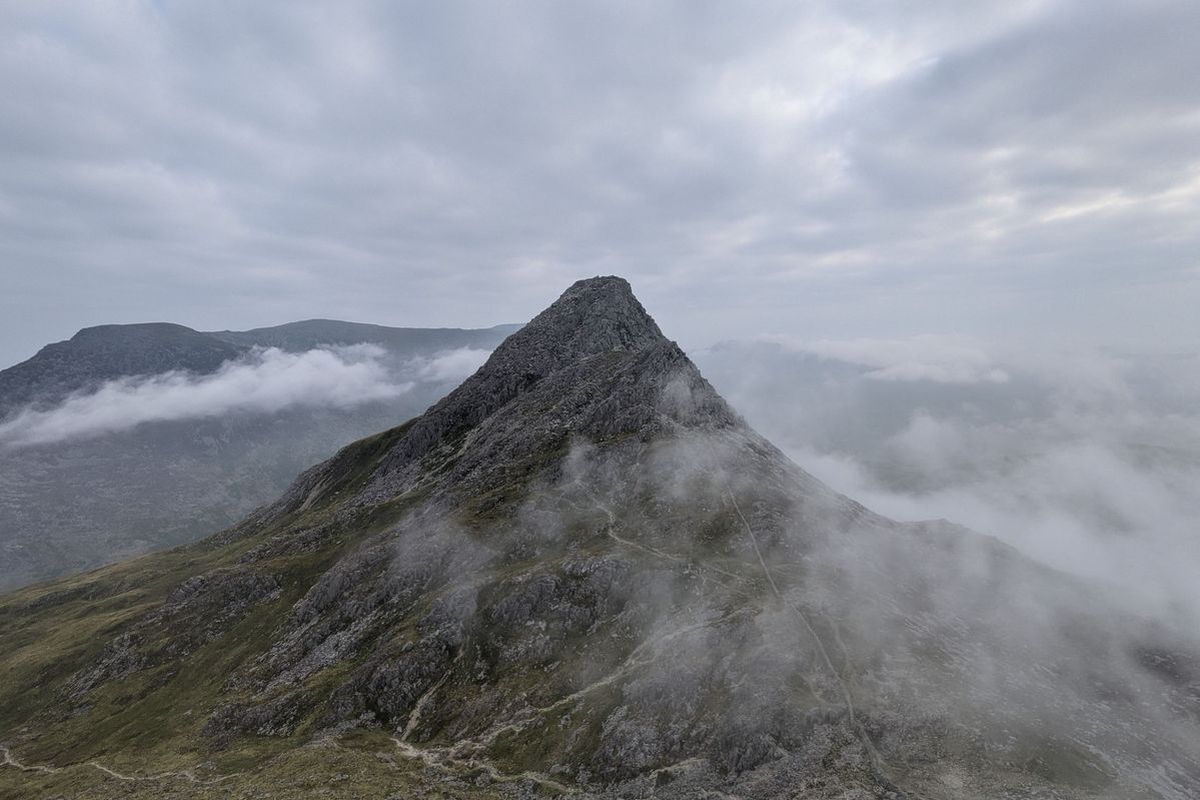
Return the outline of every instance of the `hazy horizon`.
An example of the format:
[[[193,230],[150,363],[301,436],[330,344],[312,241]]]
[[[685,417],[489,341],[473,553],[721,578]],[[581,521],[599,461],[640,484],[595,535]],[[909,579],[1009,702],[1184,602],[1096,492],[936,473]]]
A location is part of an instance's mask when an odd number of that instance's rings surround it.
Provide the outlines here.
[[[10,95],[0,114],[0,243],[6,291],[0,298],[0,364],[12,364],[83,326],[164,319],[199,329],[243,329],[320,316],[387,325],[475,327],[528,320],[576,278],[623,274],[672,335],[692,349],[730,338],[899,339],[928,335],[1194,351],[1200,341],[1200,236],[1192,222],[1200,212],[1200,54],[1186,33],[1200,27],[1200,6],[1182,0],[925,3],[895,11],[860,3],[771,3],[743,8],[618,3],[396,6],[377,2],[228,5],[143,0],[117,3],[10,3],[0,10],[0,70]]]

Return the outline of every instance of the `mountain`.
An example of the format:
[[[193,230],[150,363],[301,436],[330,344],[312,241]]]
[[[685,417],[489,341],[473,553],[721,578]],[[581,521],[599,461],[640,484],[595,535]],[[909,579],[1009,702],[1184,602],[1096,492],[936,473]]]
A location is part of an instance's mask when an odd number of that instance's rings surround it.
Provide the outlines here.
[[[180,325],[165,323],[147,323],[126,325],[104,325],[82,329],[69,340],[48,345],[26,361],[0,371],[0,420],[22,406],[37,401],[53,404],[72,393],[97,388],[102,382],[127,376],[155,374],[175,370],[181,370],[203,374],[213,372],[223,363],[240,355],[243,349],[231,343]]]
[[[877,515],[812,478],[746,425],[654,323],[621,278],[577,282],[549,308],[503,342],[477,372],[418,418],[350,445],[300,476],[276,502],[204,541],[11,594],[1,599],[0,710],[0,797],[366,797],[523,798],[564,795],[615,798],[1190,798],[1200,789],[1200,644],[1193,633],[1139,618],[1094,587],[1037,565],[996,541],[946,523],[899,524]]]
[[[254,347],[276,347],[294,353],[322,347],[372,343],[382,346],[394,355],[410,357],[461,347],[490,349],[519,326],[502,325],[484,329],[426,328],[400,328],[332,320],[309,320],[244,331],[201,332],[173,323],[150,323],[96,326],[80,330],[69,340],[48,345],[26,361],[0,371],[0,420],[30,403],[53,404],[72,394],[94,390],[104,382],[130,376],[154,375],[174,371],[208,374]]]
[[[228,525],[281,493],[300,470],[329,456],[341,445],[420,413],[450,387],[445,376],[425,374],[428,362],[444,353],[492,350],[515,326],[474,330],[393,328],[345,322],[315,320],[241,332],[202,333],[173,324],[109,325],[84,329],[67,341],[49,345],[27,361],[0,372],[0,590],[184,543]],[[255,348],[274,347],[293,353],[365,344],[381,347],[376,363],[394,385],[409,388],[396,396],[337,405],[299,404],[274,410],[224,411],[146,422],[128,430],[14,446],[3,438],[5,428],[19,427],[21,413],[52,414],[69,398],[90,397],[108,382],[120,380],[201,381],[232,365],[254,363]],[[115,397],[110,412],[123,415],[137,397]],[[178,405],[178,394],[163,402]]]

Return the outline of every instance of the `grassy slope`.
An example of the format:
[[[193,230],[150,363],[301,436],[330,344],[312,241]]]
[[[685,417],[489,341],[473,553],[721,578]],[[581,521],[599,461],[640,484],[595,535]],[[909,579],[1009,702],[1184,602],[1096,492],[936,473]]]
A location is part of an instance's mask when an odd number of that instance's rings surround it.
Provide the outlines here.
[[[61,691],[67,679],[98,656],[106,644],[164,601],[173,588],[192,576],[236,565],[244,554],[274,537],[330,522],[341,498],[353,496],[369,479],[385,454],[407,425],[353,443],[337,455],[302,507],[245,536],[223,536],[22,590],[0,598],[0,673],[0,743],[13,747],[13,757],[26,765],[52,765],[53,773],[0,768],[0,800],[21,797],[179,797],[275,797],[306,796],[319,787],[327,797],[403,797],[488,798],[497,796],[486,774],[467,765],[427,767],[418,758],[404,757],[384,732],[356,730],[334,741],[311,742],[311,717],[289,737],[239,737],[226,749],[215,749],[201,731],[214,708],[239,698],[225,689],[226,676],[268,648],[285,614],[327,569],[356,545],[392,524],[423,497],[416,492],[339,520],[337,536],[326,537],[324,548],[255,564],[280,577],[280,597],[256,606],[231,629],[186,657],[100,685],[87,695],[87,712],[71,717]],[[467,518],[484,525],[520,494],[531,474],[565,452],[566,442],[509,467],[507,482],[462,509]],[[317,672],[308,688],[324,694],[355,665],[353,661]],[[137,780],[121,780],[95,767],[96,763]],[[532,792],[556,792],[533,781],[522,781]],[[429,463],[428,472],[444,471],[449,463]],[[537,675],[521,675],[534,685]]]
[[[96,658],[106,643],[163,602],[170,591],[189,577],[235,564],[244,553],[275,535],[328,522],[338,500],[361,486],[405,425],[350,445],[339,455],[340,472],[303,511],[290,513],[248,536],[225,541],[220,537],[48,583],[26,588],[0,598],[0,675],[0,741],[14,747],[14,757],[26,764],[73,765],[97,759],[118,772],[144,774],[192,768],[203,762],[202,772],[221,774],[242,771],[294,746],[308,732],[302,727],[293,737],[240,740],[227,750],[212,751],[200,731],[214,707],[236,698],[223,689],[225,678],[236,666],[264,651],[284,614],[334,562],[349,549],[394,521],[416,497],[404,497],[339,524],[344,535],[328,537],[320,550],[276,558],[261,565],[280,577],[280,597],[256,606],[227,632],[187,657],[100,686],[87,695],[88,711],[71,717],[61,693],[65,679]],[[94,768],[78,768],[54,775],[36,776],[9,767],[0,772],[0,789],[7,791],[15,778],[20,786],[57,785],[64,779],[84,785],[106,778]],[[332,680],[337,672],[326,670],[319,680]]]
[[[132,800],[229,800],[233,798],[258,798],[321,797],[330,800],[378,800],[406,798],[430,798],[434,800],[488,800],[499,796],[486,786],[476,786],[480,773],[463,772],[454,774],[423,766],[419,760],[402,757],[387,736],[377,732],[358,732],[343,737],[339,741],[325,740],[306,747],[287,750],[257,766],[252,773],[236,774],[215,784],[195,783],[182,776],[144,777],[131,781],[118,779],[84,763],[53,774],[24,773],[11,768],[0,769],[0,800],[27,800],[34,797],[71,798],[75,800],[111,800],[116,797]]]

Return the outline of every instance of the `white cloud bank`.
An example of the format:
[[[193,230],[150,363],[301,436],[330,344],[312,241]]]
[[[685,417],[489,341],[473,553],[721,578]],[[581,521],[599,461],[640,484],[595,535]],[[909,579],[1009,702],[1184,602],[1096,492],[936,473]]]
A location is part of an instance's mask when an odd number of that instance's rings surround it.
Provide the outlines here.
[[[382,362],[385,352],[380,346],[366,344],[346,347],[315,349],[300,353],[288,353],[275,348],[260,350],[245,359],[227,362],[214,374],[199,376],[183,372],[123,378],[106,383],[93,393],[73,395],[54,408],[43,410],[28,409],[0,426],[0,445],[23,446],[53,443],[126,431],[146,423],[211,417],[240,412],[272,412],[300,406],[345,408],[395,398],[413,389],[413,382],[396,381]]]
[[[492,354],[490,350],[465,347],[447,351],[428,357],[418,357],[409,362],[409,367],[413,369],[418,380],[433,382],[460,382],[475,372],[487,359]]]

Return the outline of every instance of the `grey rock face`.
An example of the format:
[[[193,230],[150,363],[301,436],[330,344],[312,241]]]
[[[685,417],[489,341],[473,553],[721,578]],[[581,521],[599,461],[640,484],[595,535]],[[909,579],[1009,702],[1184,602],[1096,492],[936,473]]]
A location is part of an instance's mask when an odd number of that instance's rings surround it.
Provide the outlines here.
[[[240,567],[194,576],[175,588],[161,606],[142,617],[126,631],[107,645],[98,658],[74,675],[68,682],[67,696],[76,702],[99,684],[121,678],[133,672],[163,665],[186,657],[196,649],[219,637],[240,620],[255,606],[279,597],[279,585],[276,576],[248,567]]]
[[[502,343],[478,372],[423,415],[390,454],[384,466],[384,473],[396,472],[428,453],[431,448],[478,425],[518,396],[530,391],[547,377],[560,375],[559,389],[580,392],[579,379],[594,371],[583,364],[592,358],[609,358],[672,347],[633,295],[629,284],[621,278],[609,277],[577,282],[555,303]],[[661,370],[637,370],[638,376],[670,374]],[[622,410],[626,404],[618,396],[609,407]],[[681,364],[687,359],[674,347],[675,359]],[[558,375],[569,367],[573,372]]]
[[[266,703],[246,704],[231,704],[220,707],[205,724],[204,732],[213,744],[219,747],[227,745],[237,734],[248,734],[256,736],[287,736],[292,734],[307,715],[312,699],[302,691],[284,692]]]

